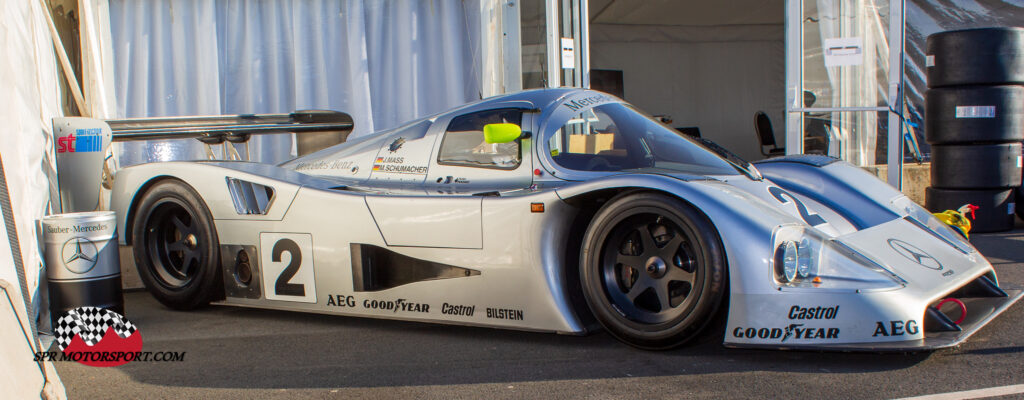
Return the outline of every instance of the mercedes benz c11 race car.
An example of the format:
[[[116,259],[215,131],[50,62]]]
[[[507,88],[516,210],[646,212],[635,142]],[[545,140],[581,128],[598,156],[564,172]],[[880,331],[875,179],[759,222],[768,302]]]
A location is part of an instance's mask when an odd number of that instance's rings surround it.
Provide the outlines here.
[[[665,126],[620,99],[596,91],[564,88],[528,91],[486,99],[388,131],[348,141],[276,166],[242,161],[161,162],[128,167],[117,172],[111,200],[122,242],[133,246],[138,271],[151,294],[168,307],[187,310],[215,300],[221,304],[322,313],[577,334],[601,327],[629,345],[650,349],[672,348],[694,338],[717,316],[726,323],[723,344],[732,347],[890,351],[933,349],[958,345],[1022,297],[1021,287],[999,282],[991,265],[971,244],[898,191],[852,164],[821,156],[789,156],[749,164],[712,143],[691,138]],[[126,121],[111,121],[115,138],[137,138]],[[230,130],[229,135],[260,133],[255,127]],[[943,301],[962,307],[940,307]]]

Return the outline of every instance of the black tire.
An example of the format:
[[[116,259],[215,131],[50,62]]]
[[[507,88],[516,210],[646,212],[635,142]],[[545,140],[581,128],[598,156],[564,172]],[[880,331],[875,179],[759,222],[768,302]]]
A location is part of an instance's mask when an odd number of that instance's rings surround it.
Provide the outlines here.
[[[970,233],[1000,232],[1012,229],[1014,225],[1014,194],[1016,188],[971,190],[951,190],[928,187],[926,191],[926,208],[932,212],[942,212],[946,210],[955,210],[967,203],[980,207],[975,211],[975,217],[972,221],[972,227]]]
[[[956,144],[973,144],[1019,142],[1024,139],[1024,86],[997,86],[979,87],[966,87],[931,89],[926,92],[925,134],[926,140],[931,145]]]
[[[932,88],[962,85],[1024,84],[1024,28],[983,28],[938,33],[928,36],[926,43],[926,54],[932,58],[927,64],[927,84]]]
[[[155,184],[143,196],[134,213],[132,240],[135,261],[141,279],[152,295],[165,306],[175,309],[188,310],[204,306],[223,292],[222,275],[219,269],[219,243],[212,216],[198,193],[188,185],[178,180],[165,180]]]
[[[932,146],[931,182],[933,187],[947,189],[986,189],[1015,187],[1020,185],[1022,175],[1021,142],[995,145],[938,145]]]
[[[1014,190],[1015,196],[1014,204],[1013,209],[1018,218],[1024,220],[1024,209],[1020,206],[1016,205],[1024,205],[1024,187],[1020,187]]]
[[[595,317],[610,334],[627,344],[644,349],[665,349],[679,346],[697,335],[713,318],[725,296],[727,272],[724,250],[716,230],[706,217],[684,201],[666,195],[654,193],[634,193],[620,196],[611,200],[595,215],[584,237],[580,265],[581,285],[588,305]]]

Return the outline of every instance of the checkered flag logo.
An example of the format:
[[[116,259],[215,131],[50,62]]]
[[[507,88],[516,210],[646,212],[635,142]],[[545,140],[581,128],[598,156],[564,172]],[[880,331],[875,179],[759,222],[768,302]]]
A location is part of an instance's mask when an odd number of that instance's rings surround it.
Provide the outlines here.
[[[129,320],[118,313],[101,308],[93,307],[79,307],[64,314],[57,322],[54,332],[61,351],[68,347],[75,335],[79,335],[87,346],[93,346],[101,340],[108,328],[113,327],[114,331],[122,338],[127,338],[136,332],[136,328]]]

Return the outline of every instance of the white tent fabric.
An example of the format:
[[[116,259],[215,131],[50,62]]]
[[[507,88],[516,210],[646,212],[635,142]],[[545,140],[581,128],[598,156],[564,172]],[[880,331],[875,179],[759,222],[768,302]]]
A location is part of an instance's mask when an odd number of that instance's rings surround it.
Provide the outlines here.
[[[116,101],[114,89],[114,69],[111,42],[110,23],[107,0],[78,0],[78,8],[80,15],[80,37],[82,60],[82,89],[88,111],[84,113],[91,117],[107,119],[116,117]]]
[[[0,99],[0,151],[20,250],[23,274],[17,271],[12,249],[7,244],[12,242],[10,235],[0,248],[0,279],[9,283],[4,289],[12,300],[29,295],[31,307],[24,307],[18,303],[12,303],[19,331],[33,327],[34,323],[25,323],[37,317],[42,300],[38,292],[41,262],[35,222],[44,215],[48,201],[49,189],[45,171],[54,169],[48,155],[51,143],[51,118],[61,115],[61,103],[53,44],[45,17],[47,11],[40,1],[4,2],[0,9],[0,49],[4,55],[0,60],[0,89],[4,94]],[[5,382],[38,382],[40,372],[46,376],[47,383],[40,396],[52,399],[65,398],[64,389],[51,362],[37,363],[30,358],[19,358],[0,361],[0,373],[6,377]],[[6,340],[0,343],[5,354],[24,352],[24,342]],[[3,309],[4,324],[12,324],[10,309]],[[12,338],[12,326],[4,325],[4,338]],[[30,337],[31,346],[36,346],[35,332],[23,332]],[[6,391],[9,396],[18,395],[15,387]],[[8,227],[4,222],[0,227],[6,236]]]
[[[29,294],[35,307],[39,307],[40,300],[37,291],[41,268],[41,256],[37,239],[36,221],[44,215],[48,203],[49,187],[45,171],[54,169],[54,165],[47,155],[51,146],[51,118],[62,115],[57,66],[50,34],[48,30],[42,6],[36,1],[6,2],[0,9],[0,46],[5,57],[0,58],[0,86],[5,95],[0,97],[0,149],[11,197]],[[15,284],[19,282],[13,266],[0,266],[0,278]]]
[[[317,0],[304,1],[282,0],[253,2],[220,0],[138,2],[129,0],[110,0],[110,13],[119,117],[288,112],[299,109],[333,109],[349,113],[355,121],[354,137],[394,126],[414,118],[438,112],[480,97],[480,83],[475,38],[479,29],[479,2],[455,0],[420,2]],[[126,144],[119,153],[121,164],[203,157],[201,147],[192,140]],[[274,135],[253,139],[251,150],[254,159],[265,162],[280,162],[294,155],[291,135]]]

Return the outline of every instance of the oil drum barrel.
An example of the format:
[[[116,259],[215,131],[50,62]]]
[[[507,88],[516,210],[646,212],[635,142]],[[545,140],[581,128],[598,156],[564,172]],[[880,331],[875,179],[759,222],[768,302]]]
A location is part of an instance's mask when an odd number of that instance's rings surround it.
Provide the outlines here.
[[[42,221],[44,256],[50,301],[51,318],[54,322],[67,311],[78,307],[89,306],[103,308],[124,315],[115,213],[110,211],[59,214],[44,217]]]

